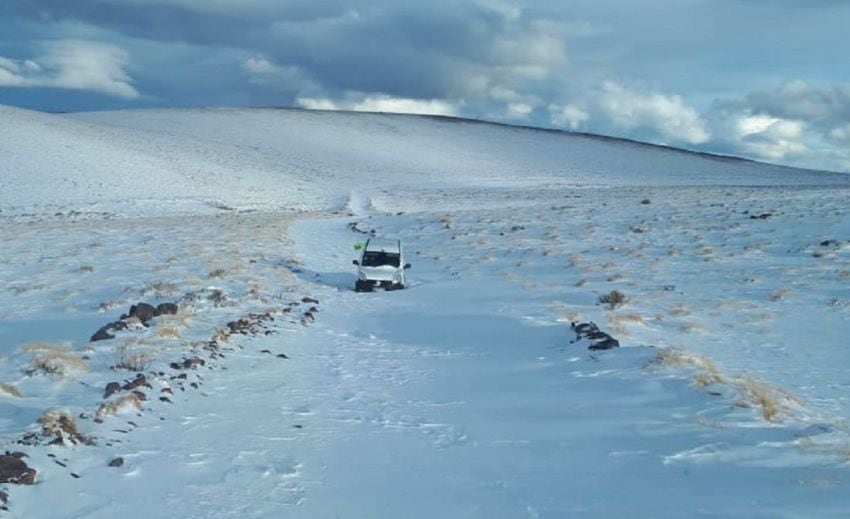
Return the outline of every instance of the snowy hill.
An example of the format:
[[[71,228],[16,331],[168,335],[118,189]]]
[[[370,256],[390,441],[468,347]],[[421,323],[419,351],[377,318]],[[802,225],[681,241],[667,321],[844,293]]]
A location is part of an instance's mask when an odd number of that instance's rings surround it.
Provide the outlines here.
[[[135,213],[138,204],[146,203],[160,211],[197,211],[206,204],[242,208],[317,210],[333,207],[352,190],[365,186],[444,185],[473,186],[492,181],[583,186],[639,185],[775,185],[846,183],[848,176],[804,171],[734,160],[715,158],[615,140],[431,117],[267,109],[148,110],[57,115],[0,107],[0,175],[7,180],[0,196],[3,208],[49,206],[68,211]]]
[[[35,485],[0,483],[10,518],[199,517],[474,517],[842,517],[846,514],[850,441],[846,338],[850,329],[850,177],[714,157],[617,140],[432,117],[262,109],[155,110],[57,115],[0,107],[0,440],[0,475],[24,464],[36,470]],[[372,236],[401,238],[412,267],[403,291],[354,293],[353,245]],[[619,347],[594,351],[586,333],[591,321]]]

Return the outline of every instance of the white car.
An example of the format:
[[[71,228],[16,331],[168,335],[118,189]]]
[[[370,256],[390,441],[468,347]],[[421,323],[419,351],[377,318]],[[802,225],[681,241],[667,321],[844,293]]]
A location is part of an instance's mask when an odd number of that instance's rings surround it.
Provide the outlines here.
[[[370,238],[364,246],[359,260],[354,260],[353,264],[358,265],[357,278],[355,285],[355,291],[369,291],[378,286],[391,290],[405,288],[405,270],[411,267],[410,263],[405,263],[403,252],[400,240],[382,240]]]

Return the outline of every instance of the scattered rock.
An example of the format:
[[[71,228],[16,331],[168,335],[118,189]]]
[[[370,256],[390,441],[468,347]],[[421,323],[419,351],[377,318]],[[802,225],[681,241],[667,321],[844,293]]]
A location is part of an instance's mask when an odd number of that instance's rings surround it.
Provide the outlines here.
[[[111,332],[123,330],[127,329],[127,323],[123,321],[114,321],[102,327],[90,337],[90,342],[95,342],[115,338],[115,335]]]
[[[2,505],[8,504],[8,494],[5,492],[1,490],[0,491],[0,503],[4,504]]]
[[[147,380],[146,376],[142,373],[138,373],[135,379],[127,383],[120,388],[126,391],[133,391],[139,387],[143,387],[152,388],[151,384]]]
[[[280,354],[275,355],[279,358],[285,359],[289,359],[289,357],[285,354],[282,353]]]
[[[319,304],[319,300],[316,299],[308,296],[306,296],[301,299],[301,302],[311,304]]]
[[[35,483],[37,472],[35,469],[31,468],[18,456],[7,451],[5,455],[0,455],[0,483],[7,483],[31,485]],[[4,504],[8,498],[4,498],[3,500]]]
[[[605,350],[619,347],[619,341],[614,338],[607,333],[600,330],[596,324],[592,322],[586,323],[578,323],[572,322],[571,327],[576,335],[574,342],[585,340],[589,342],[588,350]]]
[[[771,213],[763,213],[755,215],[750,215],[749,218],[753,220],[758,220],[756,219],[765,220],[773,216],[773,214]]]
[[[140,303],[131,306],[129,313],[127,317],[136,317],[141,321],[143,325],[147,326],[147,324],[152,318],[156,316],[156,308],[149,304],[145,303]]]
[[[205,361],[202,359],[197,357],[193,357],[184,360],[182,364],[182,369],[195,369],[201,367],[205,365]]]
[[[107,384],[105,389],[103,398],[106,399],[122,389],[122,385],[117,382],[111,382]]]
[[[641,205],[648,205],[651,203],[650,199],[646,198],[645,198],[640,201]]]
[[[175,303],[160,303],[155,310],[155,316],[170,315],[176,315],[178,312],[178,305]]]
[[[125,460],[121,457],[116,457],[108,463],[108,466],[111,467],[117,468],[123,466]]]

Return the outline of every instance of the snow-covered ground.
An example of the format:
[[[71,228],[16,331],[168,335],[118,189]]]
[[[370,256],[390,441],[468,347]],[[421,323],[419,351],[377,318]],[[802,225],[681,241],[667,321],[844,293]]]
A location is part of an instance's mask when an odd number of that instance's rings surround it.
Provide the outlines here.
[[[611,140],[432,118],[278,110],[187,110],[48,115],[0,107],[0,247],[0,437],[38,472],[36,486],[0,485],[9,495],[9,517],[694,517],[844,517],[850,502],[850,382],[847,340],[850,324],[850,177],[709,157]],[[410,263],[409,290],[363,294],[352,292],[354,244],[365,239],[355,228],[403,240]],[[178,302],[179,312],[132,325],[113,339],[89,343],[89,336],[137,303]],[[594,322],[621,342],[618,349],[590,352],[569,326],[573,322]],[[64,410],[80,434],[62,432],[63,445],[52,445],[39,420],[48,409]],[[148,383],[103,396],[108,382],[131,383],[141,371]],[[625,297],[615,308],[599,301],[614,290]]]

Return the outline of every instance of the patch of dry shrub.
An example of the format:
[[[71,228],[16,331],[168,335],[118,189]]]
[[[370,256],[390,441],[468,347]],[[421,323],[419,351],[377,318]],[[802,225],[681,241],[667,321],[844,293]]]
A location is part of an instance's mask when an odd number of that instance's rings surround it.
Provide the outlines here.
[[[148,350],[140,351],[140,348],[130,344],[125,343],[117,347],[115,361],[112,366],[113,369],[122,369],[130,371],[139,372],[145,371],[150,365],[152,361],[152,353]]]
[[[101,404],[95,414],[95,419],[101,421],[107,417],[129,412],[137,411],[141,409],[143,399],[138,393],[130,393]]]
[[[4,394],[19,398],[22,397],[20,390],[15,386],[13,384],[0,382],[0,394]]]
[[[32,360],[32,372],[43,372],[58,377],[65,377],[75,374],[87,372],[89,369],[89,365],[87,361],[69,351],[66,347],[59,345],[47,343],[28,343],[21,346],[21,350],[25,352],[30,352],[35,354]]]
[[[626,296],[621,292],[617,290],[612,290],[610,293],[599,295],[598,301],[603,304],[607,305],[607,308],[611,310],[615,309],[623,305],[627,302]]]

